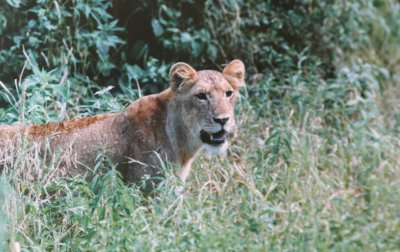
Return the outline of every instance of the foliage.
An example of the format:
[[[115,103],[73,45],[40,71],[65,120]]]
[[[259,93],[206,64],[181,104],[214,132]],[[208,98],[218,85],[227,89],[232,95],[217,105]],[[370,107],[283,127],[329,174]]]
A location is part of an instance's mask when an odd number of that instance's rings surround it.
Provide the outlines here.
[[[111,7],[110,1],[69,1],[62,3],[55,1],[8,1],[2,4],[3,17],[7,22],[2,32],[6,36],[2,36],[2,47],[0,58],[3,65],[2,79],[15,76],[20,70],[25,57],[22,53],[23,48],[36,59],[40,61],[40,65],[48,69],[59,67],[67,67],[69,72],[82,74],[86,73],[94,79],[109,75],[111,70],[116,67],[112,62],[111,49],[115,48],[124,43],[116,34],[120,29],[117,25],[117,21],[106,10]]]
[[[203,154],[196,164],[182,196],[176,195],[175,189],[179,184],[169,164],[164,165],[167,178],[151,196],[144,196],[137,186],[124,186],[111,161],[102,158],[96,167],[109,170],[89,181],[81,177],[48,179],[54,166],[22,150],[17,152],[9,173],[0,175],[0,251],[10,242],[18,241],[25,250],[146,250],[221,250],[248,251],[271,250],[352,251],[397,250],[399,246],[400,219],[398,213],[400,194],[398,169],[400,148],[400,105],[399,96],[400,56],[399,41],[400,3],[394,0],[316,1],[205,0],[163,1],[96,1],[0,0],[0,121],[5,124],[22,123],[42,123],[92,115],[97,113],[120,111],[143,93],[156,92],[168,86],[167,73],[170,65],[177,61],[186,61],[198,68],[222,69],[222,64],[234,58],[242,58],[247,68],[247,84],[237,110],[239,128],[226,157],[209,157]],[[36,170],[43,171],[43,179],[30,183],[23,175]]]

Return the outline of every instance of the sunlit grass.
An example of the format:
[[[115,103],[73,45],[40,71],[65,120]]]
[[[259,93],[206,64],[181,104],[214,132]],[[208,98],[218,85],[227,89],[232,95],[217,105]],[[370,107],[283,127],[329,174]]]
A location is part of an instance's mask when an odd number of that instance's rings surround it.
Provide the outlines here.
[[[339,130],[327,125],[320,126],[318,114],[310,115],[306,118],[294,119],[291,112],[277,116],[271,110],[269,120],[257,117],[252,106],[243,98],[238,110],[239,129],[230,149],[226,156],[214,157],[204,155],[198,160],[181,197],[174,192],[179,182],[169,170],[165,184],[150,196],[143,195],[137,187],[124,185],[110,163],[103,163],[111,171],[88,182],[81,178],[54,178],[50,184],[40,181],[29,183],[18,177],[19,172],[3,176],[2,189],[2,211],[7,221],[7,239],[18,241],[23,248],[38,250],[222,250],[228,249],[237,251],[260,250],[331,250],[395,250],[399,244],[400,219],[398,213],[398,203],[400,199],[398,166],[400,149],[398,138],[392,135],[389,128],[370,125],[359,127],[349,123]],[[21,165],[27,158],[19,155],[20,162],[15,162],[15,169],[28,169],[34,166]],[[396,118],[386,117],[390,121]]]

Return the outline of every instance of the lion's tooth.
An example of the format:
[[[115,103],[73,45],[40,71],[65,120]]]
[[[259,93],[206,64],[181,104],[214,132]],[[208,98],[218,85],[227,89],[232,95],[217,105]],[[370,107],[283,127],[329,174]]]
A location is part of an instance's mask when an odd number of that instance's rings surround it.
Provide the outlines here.
[[[213,135],[210,135],[210,140],[213,140]]]

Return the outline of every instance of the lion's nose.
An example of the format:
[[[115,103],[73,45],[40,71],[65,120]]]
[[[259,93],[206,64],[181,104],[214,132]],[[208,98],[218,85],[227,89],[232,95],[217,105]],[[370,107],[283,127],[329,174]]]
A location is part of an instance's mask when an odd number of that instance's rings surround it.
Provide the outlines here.
[[[223,127],[225,124],[229,119],[229,117],[220,118],[214,117],[213,116],[213,121],[222,125]]]

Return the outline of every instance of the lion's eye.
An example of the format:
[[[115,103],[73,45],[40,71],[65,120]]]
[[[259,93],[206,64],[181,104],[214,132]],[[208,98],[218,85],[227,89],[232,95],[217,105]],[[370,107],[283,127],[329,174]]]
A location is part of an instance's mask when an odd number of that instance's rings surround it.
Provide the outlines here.
[[[228,98],[232,96],[233,92],[234,91],[227,91],[226,93],[226,97],[228,97]]]
[[[203,101],[207,100],[207,96],[206,93],[199,93],[195,95],[196,98]]]

